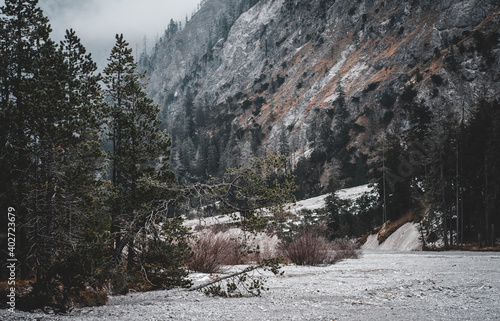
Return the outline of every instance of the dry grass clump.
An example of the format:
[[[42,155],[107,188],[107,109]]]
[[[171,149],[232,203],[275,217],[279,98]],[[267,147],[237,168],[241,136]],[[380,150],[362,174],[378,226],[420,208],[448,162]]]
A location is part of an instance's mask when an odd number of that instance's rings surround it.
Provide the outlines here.
[[[334,254],[327,239],[310,230],[305,230],[290,241],[284,241],[280,243],[279,248],[284,256],[292,262],[298,265],[307,265],[314,266],[333,263],[334,258]]]
[[[240,243],[236,239],[232,238],[226,233],[215,233],[211,230],[207,229],[198,233],[197,238],[192,241],[190,245],[193,254],[188,263],[188,267],[190,270],[204,273],[220,273],[223,265],[231,265],[240,264],[242,260],[242,256]]]
[[[281,251],[282,255],[295,264],[300,265],[307,265],[311,266],[328,265],[333,264],[341,260],[349,258],[359,258],[359,247],[353,242],[346,240],[338,240],[334,242],[330,242],[326,238],[311,230],[304,230],[293,239],[287,242],[281,242],[279,248]]]
[[[338,262],[345,259],[356,259],[360,257],[361,253],[360,248],[360,244],[351,240],[347,239],[338,239],[331,243],[331,245],[334,249],[335,253],[335,259],[334,263]]]
[[[188,263],[188,269],[194,271],[205,273],[220,273],[224,266],[243,264],[253,264],[260,261],[281,256],[290,262],[300,265],[316,266],[333,264],[344,259],[359,257],[359,245],[347,239],[337,240],[332,242],[325,238],[318,229],[306,229],[299,232],[296,236],[289,240],[279,240],[277,236],[265,233],[247,234],[236,228],[218,232],[214,229],[199,230],[190,245],[193,254]]]

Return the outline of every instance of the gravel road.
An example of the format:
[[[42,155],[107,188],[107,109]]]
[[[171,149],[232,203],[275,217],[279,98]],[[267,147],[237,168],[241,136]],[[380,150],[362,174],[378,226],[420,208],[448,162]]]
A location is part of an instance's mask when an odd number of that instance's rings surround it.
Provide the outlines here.
[[[308,267],[286,266],[284,276],[270,276],[266,284],[271,290],[263,292],[261,297],[227,299],[208,297],[201,293],[182,290],[157,291],[146,293],[136,293],[111,298],[106,306],[81,309],[73,312],[73,316],[58,316],[41,313],[32,313],[0,311],[0,320],[86,320],[191,320],[338,320],[482,320],[500,320],[500,253],[454,252],[399,252],[365,251],[359,260],[347,260],[328,267]],[[208,276],[195,274],[195,283],[201,283]]]

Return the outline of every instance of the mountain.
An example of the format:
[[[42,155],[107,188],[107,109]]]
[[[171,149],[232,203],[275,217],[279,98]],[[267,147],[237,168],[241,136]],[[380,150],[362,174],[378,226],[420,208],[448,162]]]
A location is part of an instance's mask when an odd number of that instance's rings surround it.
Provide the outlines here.
[[[404,0],[315,0],[307,1],[285,0],[207,0],[183,29],[162,38],[151,55],[141,58],[141,68],[147,71],[149,79],[148,92],[160,106],[165,127],[174,138],[172,166],[183,181],[220,175],[224,168],[246,163],[251,157],[276,152],[290,156],[290,166],[302,180],[305,193],[320,192],[333,181],[341,181],[346,185],[367,183],[368,161],[374,152],[377,142],[387,132],[398,134],[412,128],[412,111],[418,106],[426,107],[437,116],[445,107],[467,118],[479,99],[498,99],[500,76],[500,8],[496,0]]]

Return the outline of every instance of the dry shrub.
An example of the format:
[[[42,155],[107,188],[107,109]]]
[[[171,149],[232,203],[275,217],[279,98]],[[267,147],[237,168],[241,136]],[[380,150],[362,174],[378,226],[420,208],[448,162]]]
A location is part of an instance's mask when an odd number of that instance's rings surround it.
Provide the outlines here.
[[[197,238],[191,242],[190,246],[193,254],[188,263],[188,267],[190,270],[204,273],[216,273],[220,272],[223,265],[233,265],[241,263],[242,257],[240,244],[235,239],[230,237],[227,233],[215,233],[210,230],[204,230],[199,233]]]
[[[34,283],[30,292],[23,296],[20,296],[16,304],[16,309],[27,311],[32,311],[38,309],[42,309],[47,312],[51,310],[56,313],[66,313],[73,308],[80,308],[94,306],[100,306],[105,305],[108,300],[108,295],[109,291],[103,287],[93,287],[87,284],[83,287],[66,287],[58,280],[52,279],[46,282]]]
[[[329,243],[327,239],[310,230],[304,230],[292,240],[288,242],[281,242],[279,246],[283,256],[289,259],[293,263],[300,265],[307,265],[314,266],[334,263],[335,253],[332,248],[331,243]]]
[[[331,245],[335,252],[334,261],[333,263],[335,263],[345,259],[356,259],[360,257],[360,244],[351,240],[347,239],[339,239],[334,241]]]
[[[108,294],[105,289],[97,289],[87,286],[85,290],[78,292],[73,293],[70,297],[71,302],[70,306],[79,307],[77,308],[97,306],[102,306],[106,304],[108,300]]]
[[[258,233],[249,235],[246,238],[247,250],[247,254],[244,258],[244,263],[253,264],[259,262],[263,260],[271,259],[280,256],[278,249],[279,240],[277,236],[263,232]],[[240,231],[241,234],[245,232]]]
[[[279,246],[283,256],[287,258],[293,263],[300,265],[306,265],[313,266],[333,264],[341,260],[349,258],[359,258],[359,248],[357,244],[349,240],[338,240],[334,242],[330,242],[326,238],[311,230],[304,230],[292,240],[288,242],[281,242]]]

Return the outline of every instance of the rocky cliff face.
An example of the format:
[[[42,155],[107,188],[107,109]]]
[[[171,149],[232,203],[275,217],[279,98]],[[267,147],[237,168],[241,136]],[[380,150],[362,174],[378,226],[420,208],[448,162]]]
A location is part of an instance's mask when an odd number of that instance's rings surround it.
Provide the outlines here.
[[[314,156],[314,151],[334,148],[333,156],[324,159],[318,171],[323,184],[328,180],[337,160],[341,158],[348,163],[356,163],[371,151],[378,137],[387,130],[398,133],[410,126],[409,113],[415,104],[426,105],[436,114],[445,106],[465,114],[481,98],[500,98],[500,33],[500,8],[496,0],[402,0],[313,0],[309,1],[281,0],[242,1],[208,0],[182,31],[158,44],[155,52],[144,64],[150,78],[148,90],[162,109],[167,129],[178,139],[174,149],[174,168],[181,166],[181,149],[191,149],[194,157],[200,157],[199,136],[204,136],[205,146],[223,132],[225,140],[213,142],[217,168],[233,164],[228,159],[231,154],[236,164],[249,158],[273,151],[289,153],[295,165],[301,158]],[[326,136],[335,138],[326,147]],[[191,140],[190,147],[182,146],[186,140]]]

